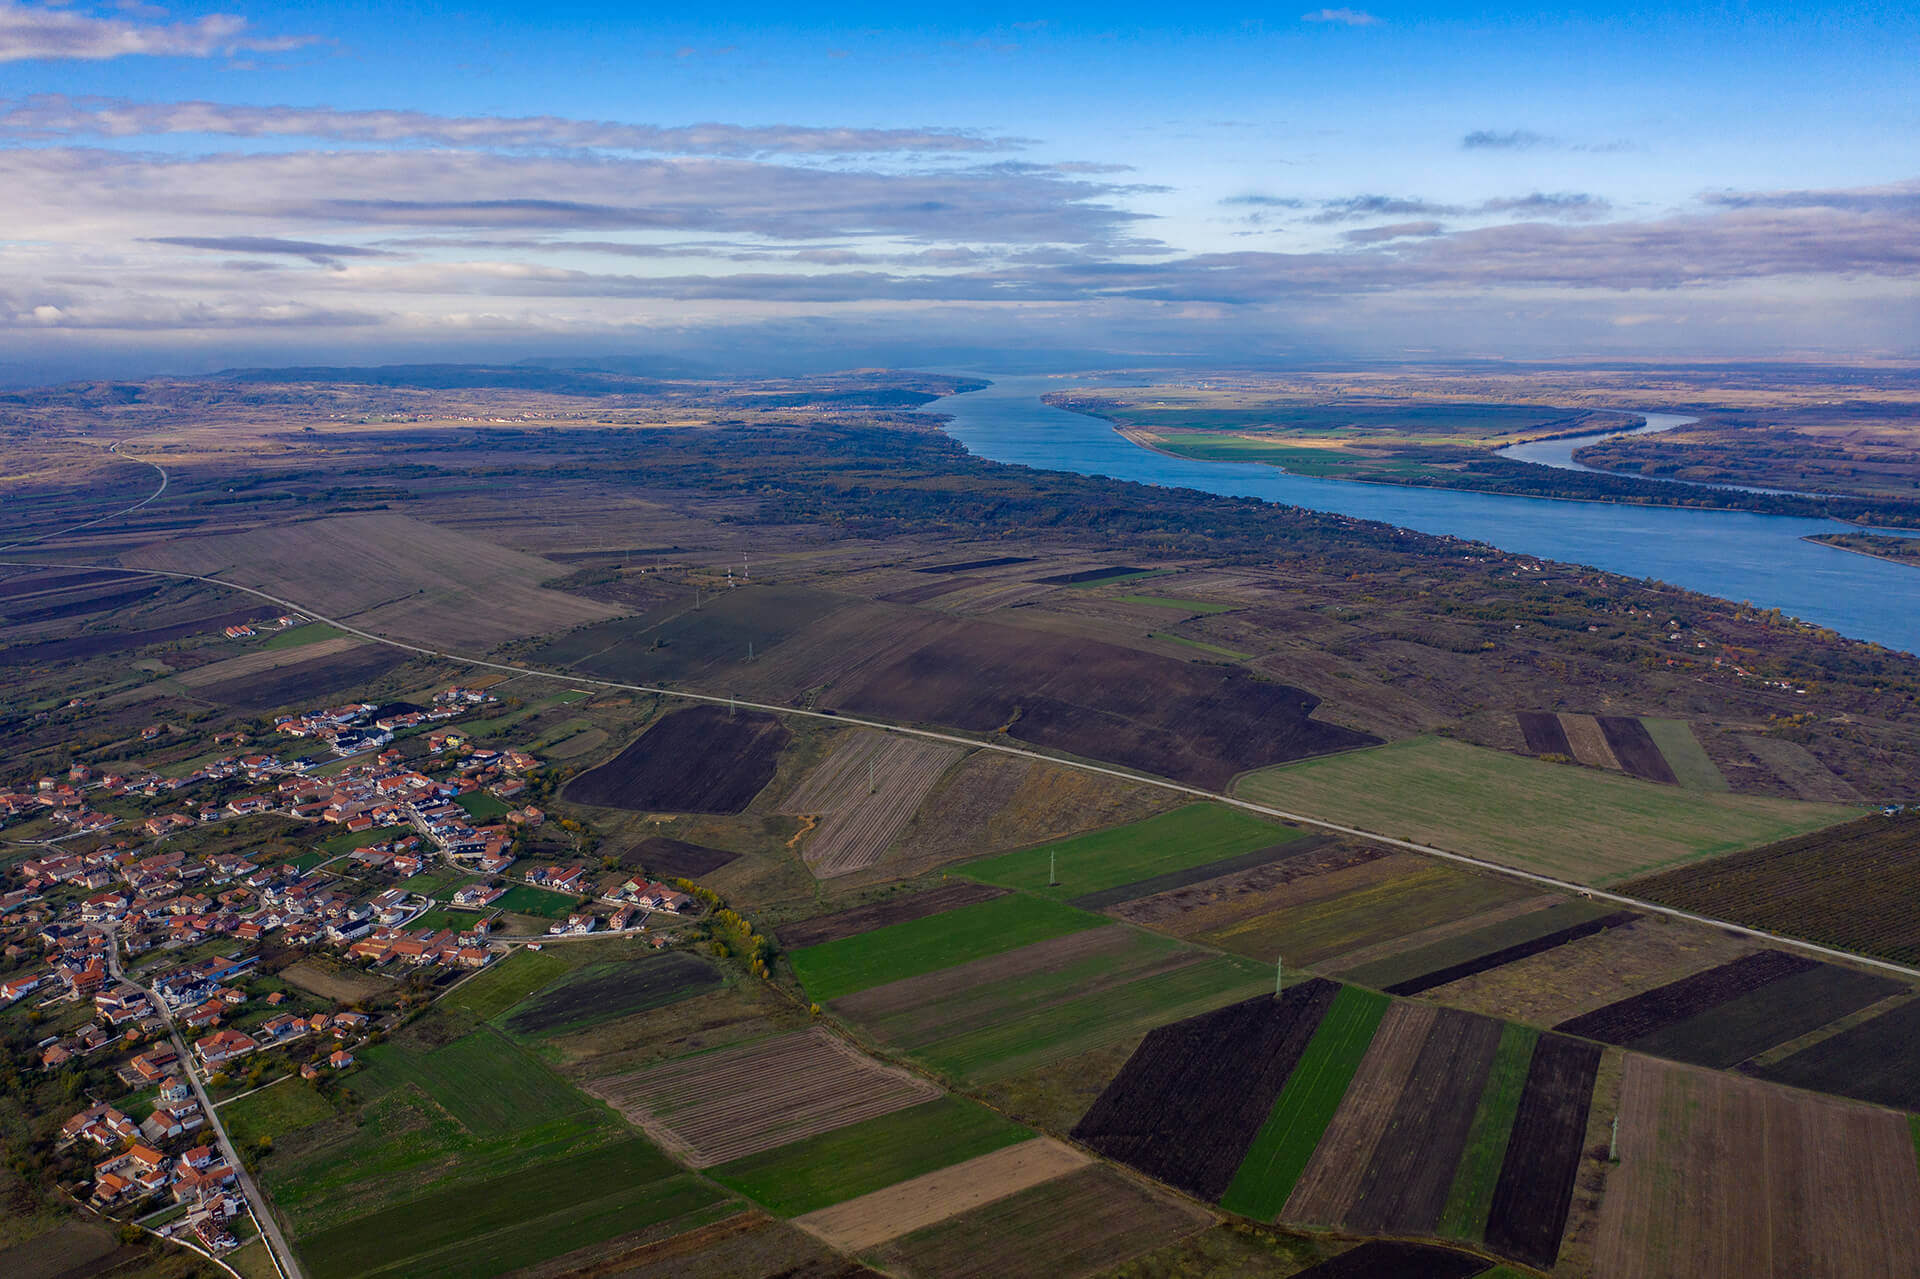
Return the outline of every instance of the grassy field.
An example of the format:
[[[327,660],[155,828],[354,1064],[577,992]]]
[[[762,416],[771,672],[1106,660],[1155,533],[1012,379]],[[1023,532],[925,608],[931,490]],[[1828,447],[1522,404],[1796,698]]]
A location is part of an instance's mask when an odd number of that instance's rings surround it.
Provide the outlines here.
[[[1856,816],[1862,810],[1765,797],[1691,792],[1583,768],[1547,763],[1431,736],[1255,772],[1241,779],[1235,792],[1242,797],[1395,838],[1403,838],[1579,882],[1608,883],[1629,875],[1778,840]]]
[[[377,827],[362,832],[346,832],[330,837],[322,843],[321,848],[330,855],[337,855],[404,837],[413,833],[411,827],[401,826]]]
[[[1539,1032],[1510,1022],[1503,1027],[1501,1041],[1478,1106],[1440,1221],[1439,1232],[1445,1236],[1474,1242],[1482,1239]]]
[[[526,885],[514,885],[491,906],[495,909],[547,919],[561,919],[574,912],[580,900],[576,897]]]
[[[274,634],[253,647],[260,650],[279,650],[297,647],[329,639],[343,637],[343,633],[323,623],[314,622],[292,627]]]
[[[464,982],[440,1001],[442,1007],[464,1011],[481,1021],[489,1020],[506,1011],[566,972],[573,966],[563,952],[556,950],[531,951],[523,947]]]
[[[1643,717],[1640,722],[1646,728],[1674,773],[1681,786],[1699,791],[1727,792],[1731,787],[1698,741],[1689,723],[1684,720]]]
[[[970,863],[962,872],[975,880],[1068,898],[1124,885],[1165,873],[1214,862],[1301,837],[1299,832],[1224,806],[1202,803],[1188,806],[1141,821]],[[1049,866],[1059,882],[1049,885]]]
[[[419,1088],[465,1127],[478,1134],[511,1126],[533,1126],[575,1115],[591,1104],[535,1060],[493,1030],[482,1027],[445,1046],[424,1054],[409,1053],[390,1043],[363,1050],[367,1088],[388,1091],[409,1084]]]
[[[219,1107],[220,1116],[235,1143],[242,1148],[262,1139],[277,1140],[287,1134],[331,1118],[335,1112],[332,1104],[308,1081],[294,1076]]]
[[[1105,918],[1035,897],[1016,894],[798,950],[791,955],[794,971],[813,999],[823,1002],[887,982],[938,970],[1034,942],[1109,923]]]
[[[1115,597],[1117,602],[1171,609],[1196,614],[1212,614],[1233,611],[1238,605],[1147,595],[1124,595]]]
[[[752,1198],[777,1215],[788,1218],[826,1207],[1033,1137],[1032,1132],[980,1106],[948,1096],[911,1108],[862,1122],[709,1170],[714,1179]]]
[[[473,791],[458,796],[455,801],[474,821],[484,823],[503,816],[510,811],[510,806],[500,799],[485,791]]]
[[[683,1173],[644,1140],[631,1138],[465,1186],[432,1192],[300,1239],[299,1248],[314,1279],[383,1275],[446,1279],[493,1275],[711,1205],[724,1197],[721,1192]]]
[[[1263,1220],[1274,1220],[1282,1209],[1339,1106],[1391,1000],[1385,996],[1350,986],[1341,989],[1275,1102],[1221,1202],[1228,1210]]]

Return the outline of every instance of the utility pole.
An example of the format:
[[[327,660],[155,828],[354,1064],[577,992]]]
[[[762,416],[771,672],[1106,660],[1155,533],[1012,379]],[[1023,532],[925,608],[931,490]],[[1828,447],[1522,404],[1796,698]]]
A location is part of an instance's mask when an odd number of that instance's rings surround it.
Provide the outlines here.
[[[1275,993],[1277,998],[1282,993],[1283,985],[1283,958],[1276,956],[1276,984]]]
[[[1049,858],[1049,886],[1058,886],[1057,871],[1057,852],[1050,849]]]

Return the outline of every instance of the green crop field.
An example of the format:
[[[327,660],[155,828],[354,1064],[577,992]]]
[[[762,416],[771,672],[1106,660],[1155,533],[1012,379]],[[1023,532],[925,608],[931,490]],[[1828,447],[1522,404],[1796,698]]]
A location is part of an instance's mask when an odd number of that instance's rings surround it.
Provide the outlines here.
[[[1245,652],[1171,633],[1157,631],[1148,633],[1149,638],[1162,640],[1209,653],[1232,660],[1245,660],[1254,655]]]
[[[374,827],[365,831],[339,834],[326,839],[321,846],[328,854],[337,855],[402,838],[413,833],[411,828],[406,826]]]
[[[984,882],[1070,898],[1143,880],[1160,874],[1206,864],[1300,838],[1300,832],[1221,805],[1198,803],[1140,821],[973,862],[962,868],[965,876]],[[1059,886],[1049,885],[1049,864],[1054,867]]]
[[[1015,894],[797,950],[791,956],[794,972],[813,999],[824,1002],[884,983],[941,969],[1038,941],[1109,923],[1105,918],[1035,897]]]
[[[471,1132],[485,1132],[514,1127],[529,1127],[569,1117],[593,1105],[524,1051],[484,1026],[443,1047],[424,1053],[409,1052],[392,1043],[370,1047],[363,1052],[367,1088],[385,1091],[407,1084],[417,1086]]]
[[[236,1145],[244,1147],[262,1139],[278,1140],[293,1132],[331,1118],[335,1112],[333,1105],[309,1082],[296,1076],[288,1078],[221,1106],[218,1114]]]
[[[490,908],[547,919],[560,919],[576,911],[580,898],[527,885],[515,885],[493,903]]]
[[[1228,1210],[1261,1220],[1277,1218],[1340,1105],[1391,1001],[1386,996],[1347,985],[1340,990],[1278,1097],[1221,1202]]]
[[[984,1107],[946,1095],[931,1102],[855,1124],[708,1170],[714,1179],[752,1198],[776,1215],[789,1218],[851,1199],[1031,1138],[1034,1133]]]
[[[484,1022],[504,1012],[573,967],[567,956],[559,950],[531,951],[523,947],[465,981],[443,998],[441,1006],[465,1011]]]
[[[1442,1235],[1469,1241],[1482,1239],[1538,1036],[1538,1030],[1509,1022],[1503,1028],[1501,1041],[1481,1097],[1438,1227]]]
[[[990,1082],[1112,1043],[1129,1039],[1150,1029],[1221,1007],[1271,989],[1272,973],[1266,966],[1226,957],[1211,957],[1170,971],[1149,974],[1117,986],[1031,1008],[992,1025],[944,1038],[918,1050],[916,1055],[933,1066],[973,1082]]]
[[[326,624],[314,622],[288,628],[273,634],[254,647],[258,650],[280,650],[298,647],[325,640],[341,637],[346,634]]]
[[[1782,839],[1860,815],[1861,809],[1764,797],[1694,792],[1591,769],[1548,763],[1432,736],[1261,770],[1242,778],[1235,790],[1241,797],[1309,816],[1579,882],[1608,883],[1631,875]]]
[[[472,791],[459,796],[454,800],[474,821],[484,823],[503,816],[510,811],[510,806],[500,799],[485,791]]]
[[[429,1192],[301,1238],[297,1245],[314,1279],[347,1279],[360,1276],[403,1275],[413,1279],[479,1279],[705,1208],[724,1198],[723,1193],[680,1171],[644,1140],[630,1138],[462,1186]]]
[[[1682,786],[1694,790],[1724,792],[1730,791],[1729,784],[1700,744],[1687,721],[1646,717],[1641,720]]]

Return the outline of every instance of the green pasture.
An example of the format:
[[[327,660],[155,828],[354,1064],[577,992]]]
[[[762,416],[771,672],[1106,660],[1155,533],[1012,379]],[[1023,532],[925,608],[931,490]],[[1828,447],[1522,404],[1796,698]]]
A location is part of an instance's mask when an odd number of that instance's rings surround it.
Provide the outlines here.
[[[1302,833],[1220,804],[1197,803],[1140,821],[969,863],[961,870],[967,877],[988,883],[1071,898],[1218,861],[1299,838]]]
[[[1038,941],[1109,923],[1105,918],[1033,896],[1012,894],[917,920],[908,921],[794,951],[790,957],[796,975],[814,1000],[824,1002],[880,984],[941,969]]]

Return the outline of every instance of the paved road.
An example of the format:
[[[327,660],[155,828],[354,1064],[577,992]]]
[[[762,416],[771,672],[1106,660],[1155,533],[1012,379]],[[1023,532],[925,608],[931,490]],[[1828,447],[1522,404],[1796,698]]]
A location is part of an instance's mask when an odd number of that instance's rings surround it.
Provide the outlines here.
[[[193,1090],[224,1157],[235,1171],[237,1182],[246,1199],[250,1216],[267,1245],[281,1279],[305,1279],[294,1253],[274,1217],[264,1196],[235,1149],[193,1064],[193,1059],[166,1002],[150,989],[146,993],[164,1021],[180,1061],[182,1071]],[[120,961],[117,933],[111,929],[104,929],[108,942],[108,965],[115,982],[126,980]]]
[[[1353,836],[1533,884],[1713,927],[1798,951],[1859,964],[1920,979],[1920,969],[1879,960],[1535,872],[1526,871],[1430,845],[1405,840],[1177,782],[952,733],[903,726],[855,716],[752,701],[721,695],[601,679],[500,662],[391,639],[324,615],[303,603],[215,577],[175,571],[40,561],[0,560],[0,565],[108,569],[118,572],[200,582],[248,594],[361,638],[409,652],[473,667],[588,687],[640,693],[855,726],[1032,759],[1075,770],[1108,776],[1324,831]]]
[[[0,551],[11,550],[31,545],[93,527],[131,513],[148,505],[164,495],[170,482],[170,476],[160,464],[119,453],[124,440],[109,445],[109,451],[126,460],[151,467],[160,474],[159,486],[148,496],[126,508],[71,526],[0,546]]]

